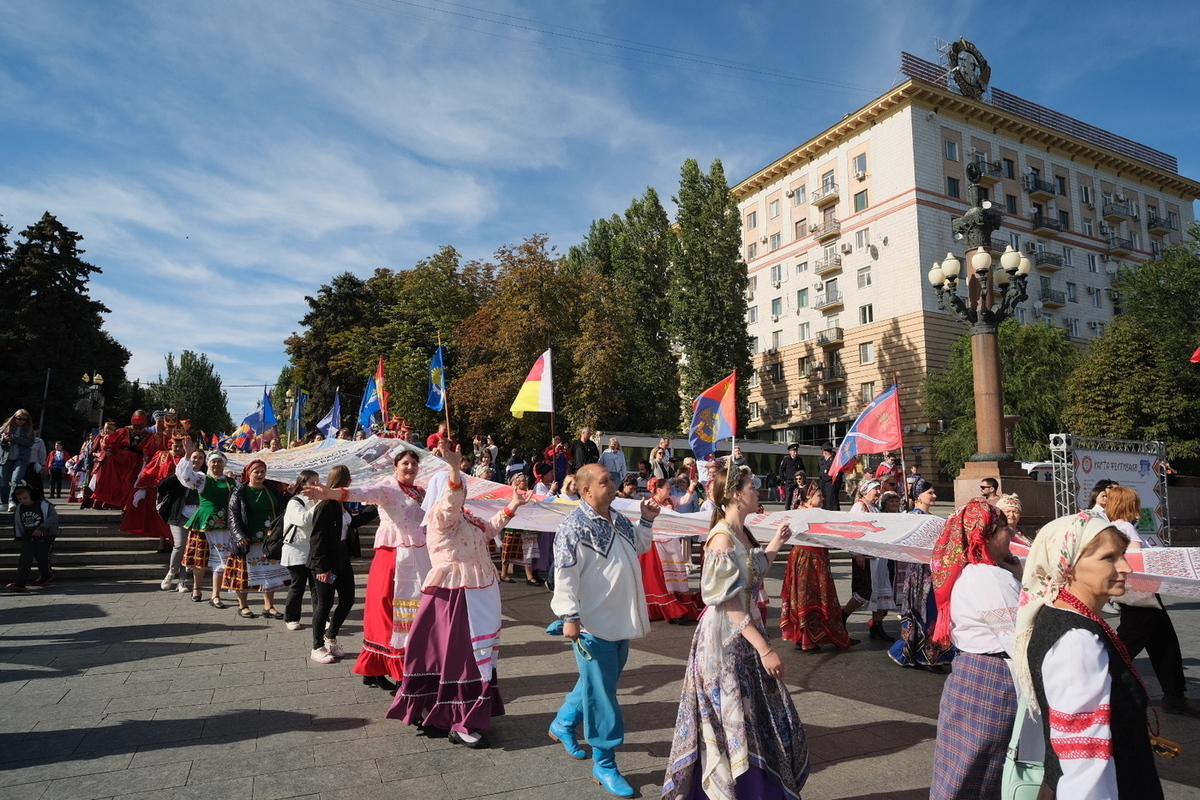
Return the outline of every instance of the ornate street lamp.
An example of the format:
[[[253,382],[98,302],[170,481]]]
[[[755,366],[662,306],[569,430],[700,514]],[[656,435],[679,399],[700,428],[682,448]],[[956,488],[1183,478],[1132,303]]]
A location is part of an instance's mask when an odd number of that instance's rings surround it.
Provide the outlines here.
[[[977,436],[977,452],[971,456],[970,461],[1013,461],[1005,446],[1004,418],[997,331],[1000,324],[1012,316],[1017,306],[1027,298],[1026,283],[1032,264],[1025,255],[1008,246],[1000,258],[999,266],[994,265],[990,249],[992,235],[999,226],[1003,216],[991,203],[983,200],[978,182],[981,172],[977,165],[969,164],[966,171],[970,184],[968,191],[972,206],[963,216],[952,221],[956,239],[965,241],[970,269],[966,276],[967,294],[964,298],[956,292],[963,264],[951,253],[941,264],[934,264],[927,277],[937,291],[939,306],[967,327],[971,336]]]

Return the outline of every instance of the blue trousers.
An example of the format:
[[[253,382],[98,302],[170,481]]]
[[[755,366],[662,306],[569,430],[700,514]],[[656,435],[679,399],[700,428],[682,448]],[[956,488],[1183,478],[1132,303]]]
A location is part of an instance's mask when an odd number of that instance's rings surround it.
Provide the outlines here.
[[[591,661],[582,655],[578,646],[573,648],[579,672],[579,678],[573,690],[567,695],[555,719],[573,730],[582,722],[584,739],[595,748],[610,750],[622,744],[624,737],[624,722],[617,699],[617,684],[628,657],[629,640],[610,641],[597,638],[587,633],[581,633],[579,640],[591,655]]]
[[[7,506],[12,500],[11,492],[14,484],[21,482],[28,460],[21,461],[14,455],[10,455],[8,461],[0,467],[0,504]]]

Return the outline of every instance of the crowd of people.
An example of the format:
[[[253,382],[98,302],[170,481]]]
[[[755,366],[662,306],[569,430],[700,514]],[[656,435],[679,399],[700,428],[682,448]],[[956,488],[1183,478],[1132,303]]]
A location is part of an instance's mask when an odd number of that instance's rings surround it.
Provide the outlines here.
[[[811,766],[802,722],[784,681],[784,662],[770,640],[764,579],[792,532],[782,523],[764,546],[746,524],[761,509],[760,480],[734,456],[705,463],[676,459],[666,438],[632,474],[615,438],[602,453],[586,427],[567,445],[558,437],[529,464],[515,450],[503,466],[494,436],[477,437],[467,453],[443,428],[426,442],[447,467],[418,487],[421,452],[405,448],[394,458],[392,479],[360,488],[341,465],[323,477],[304,469],[285,487],[267,479],[267,464],[257,457],[230,476],[224,452],[200,449],[174,415],[137,412],[128,427],[101,433],[78,500],[125,510],[122,531],[161,538],[172,551],[162,585],[221,610],[235,602],[238,618],[280,620],[289,631],[303,631],[304,598],[310,598],[311,661],[330,665],[347,657],[337,638],[357,599],[352,557],[357,526],[379,519],[363,608],[363,642],[352,669],[365,684],[394,694],[387,716],[466,748],[485,748],[491,720],[505,712],[496,670],[502,626],[500,585],[520,565],[529,584],[550,586],[551,633],[570,639],[579,677],[546,730],[573,759],[591,759],[594,780],[614,796],[635,795],[616,762],[625,731],[617,690],[632,640],[649,635],[653,619],[695,625],[663,787],[663,798],[799,798]],[[1045,791],[1064,797],[1162,797],[1152,754],[1173,749],[1146,718],[1151,700],[1131,660],[1145,648],[1161,686],[1165,713],[1200,716],[1186,696],[1179,640],[1160,597],[1127,591],[1127,550],[1145,546],[1132,523],[1141,516],[1137,492],[1107,480],[1097,485],[1087,510],[1048,523],[1032,538],[1024,565],[1009,549],[1020,533],[1021,500],[986,478],[975,497],[946,519],[928,565],[852,555],[850,599],[839,601],[826,548],[792,544],[783,573],[780,637],[802,652],[853,647],[845,622],[860,607],[870,612],[867,636],[889,643],[889,656],[900,666],[943,672],[950,667],[940,702],[931,798],[998,797],[1008,746],[1034,711],[1045,743]],[[53,578],[49,555],[58,529],[56,508],[22,465],[34,464],[35,437],[28,412],[18,411],[0,429],[0,466],[22,556],[13,590],[22,592],[35,561],[41,587]],[[854,512],[931,514],[938,495],[928,480],[886,461],[854,488]],[[788,509],[837,509],[840,485],[826,473],[809,480],[795,451],[782,459],[777,477]],[[654,532],[662,510],[710,512],[698,568],[691,538]],[[467,508],[466,475],[511,484],[508,503],[488,520]],[[573,504],[556,532],[522,531],[519,510],[534,497]],[[50,497],[58,498],[74,457],[58,446],[35,457],[51,478]],[[638,523],[612,507],[618,496],[638,501]],[[1111,600],[1119,602],[1120,624],[1114,632],[1102,615]],[[899,614],[898,638],[883,628],[889,613]]]

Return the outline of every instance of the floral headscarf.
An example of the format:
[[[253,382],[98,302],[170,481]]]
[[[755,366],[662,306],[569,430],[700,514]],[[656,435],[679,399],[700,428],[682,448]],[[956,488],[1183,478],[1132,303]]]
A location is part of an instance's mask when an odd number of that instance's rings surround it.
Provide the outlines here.
[[[1032,707],[1036,707],[1037,703],[1028,662],[1028,649],[1036,619],[1042,608],[1053,603],[1067,583],[1070,572],[1089,543],[1102,531],[1113,526],[1110,522],[1084,512],[1055,519],[1040,529],[1030,549],[1025,565],[1016,623],[1016,640],[1013,660],[1019,689]]]
[[[1022,504],[1018,495],[1014,493],[1002,495],[995,503],[995,507],[1002,512],[1012,510],[1021,513],[1022,509]]]
[[[944,644],[949,644],[952,626],[950,603],[953,587],[966,564],[995,564],[987,550],[987,543],[1001,517],[994,507],[981,498],[973,498],[945,521],[942,533],[934,547],[931,568],[938,616],[933,636],[934,641]]]

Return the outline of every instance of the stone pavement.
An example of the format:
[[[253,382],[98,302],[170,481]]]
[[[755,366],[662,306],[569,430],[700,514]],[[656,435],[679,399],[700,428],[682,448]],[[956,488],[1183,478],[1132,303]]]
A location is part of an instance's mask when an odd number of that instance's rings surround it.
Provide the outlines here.
[[[318,665],[307,659],[310,631],[288,632],[280,621],[243,620],[147,582],[109,583],[63,582],[41,591],[0,596],[0,798],[7,800],[84,800],[106,798],[271,800],[300,797],[327,800],[506,798],[561,800],[609,797],[590,780],[590,761],[576,762],[546,737],[546,726],[574,677],[573,660],[562,640],[543,635],[550,617],[547,591],[522,584],[502,585],[505,619],[499,674],[508,714],[493,721],[490,750],[474,751],[418,736],[413,729],[382,717],[391,698],[348,672],[361,637],[361,612],[356,609],[339,638],[350,655],[341,665]],[[863,641],[848,652],[799,653],[782,643],[787,676],[809,740],[814,767],[804,797],[914,800],[927,797],[942,676],[895,667],[882,644],[867,640],[864,612],[851,619],[851,634]],[[621,691],[628,732],[618,763],[643,798],[658,797],[692,630],[658,622],[651,636],[634,643]],[[1157,762],[1169,798],[1200,798],[1200,720],[1163,717],[1163,734],[1185,746],[1183,758]],[[1175,603],[1171,608],[1188,656],[1200,649],[1200,603]],[[848,594],[849,560],[835,557],[834,569],[842,595]],[[783,561],[775,565],[769,587],[778,598]],[[1145,658],[1138,665],[1156,690]],[[360,562],[360,595],[367,567]],[[777,632],[777,600],[771,622]]]

